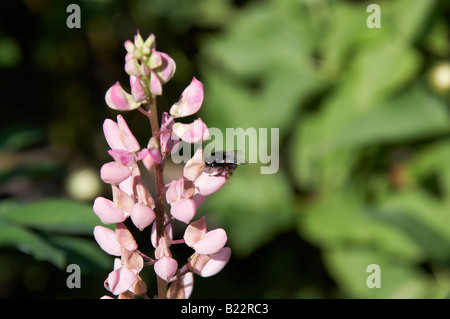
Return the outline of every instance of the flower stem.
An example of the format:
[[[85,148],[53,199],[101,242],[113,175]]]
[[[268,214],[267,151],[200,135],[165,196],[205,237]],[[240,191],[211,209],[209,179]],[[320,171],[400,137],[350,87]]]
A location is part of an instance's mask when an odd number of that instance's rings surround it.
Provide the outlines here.
[[[157,190],[157,194],[155,212],[156,231],[157,237],[156,243],[159,243],[159,239],[164,236],[165,211],[164,209],[165,203],[164,199],[165,193],[165,185],[164,183],[162,165],[157,163],[155,166],[155,177]],[[159,145],[159,137],[160,133],[159,130],[158,115],[156,101],[156,97],[152,97],[150,100],[149,110],[150,114],[149,118],[152,130],[152,136],[155,137]],[[167,283],[161,278],[157,275],[158,299],[167,299]]]

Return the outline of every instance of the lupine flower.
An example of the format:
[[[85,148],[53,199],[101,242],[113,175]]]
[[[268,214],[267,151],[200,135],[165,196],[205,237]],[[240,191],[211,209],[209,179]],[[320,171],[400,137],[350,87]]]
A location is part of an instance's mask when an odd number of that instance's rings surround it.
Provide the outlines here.
[[[188,269],[201,276],[202,277],[209,277],[214,275],[221,271],[225,266],[228,262],[231,256],[231,249],[228,247],[223,247],[218,253],[211,255],[206,255],[200,254],[196,252],[189,258]]]
[[[133,98],[131,94],[127,93],[122,87],[118,81],[114,85],[109,88],[105,96],[106,104],[111,108],[115,110],[124,111],[128,111],[136,109],[140,106],[140,103],[136,102]]]
[[[194,77],[190,84],[182,93],[179,101],[172,106],[170,110],[170,114],[176,118],[189,116],[196,113],[200,108],[203,102],[204,95],[203,84]]]
[[[187,227],[183,238],[184,238],[186,244],[194,249],[197,253],[209,255],[218,253],[225,245],[227,241],[227,236],[225,231],[221,228],[216,229],[212,231],[206,232],[206,226],[205,217],[203,216],[198,220],[192,223]]]
[[[200,142],[205,141],[209,138],[209,132],[205,123],[199,118],[193,122],[189,124],[180,123],[178,122],[173,125],[173,132],[181,139],[186,142],[191,144]]]
[[[177,119],[195,114],[202,106],[204,96],[203,85],[195,76],[189,85],[183,91],[178,101],[172,105],[169,113],[163,112],[160,127],[155,127],[157,112],[153,111],[157,97],[163,93],[163,87],[173,76],[176,69],[175,62],[165,53],[156,50],[155,36],[151,34],[145,41],[138,31],[133,40],[125,40],[125,71],[130,77],[130,93],[126,92],[117,81],[105,94],[106,103],[110,108],[120,111],[130,111],[136,109],[150,118],[152,130],[157,135],[150,138],[146,148],[141,148],[122,115],[117,115],[117,122],[107,118],[102,125],[106,141],[110,148],[108,152],[113,161],[104,164],[100,171],[101,180],[111,185],[112,200],[101,196],[95,199],[93,209],[101,222],[108,225],[115,224],[115,230],[101,226],[94,227],[94,237],[101,248],[107,253],[115,257],[113,270],[104,282],[104,287],[119,299],[133,299],[137,294],[146,297],[147,286],[139,275],[144,266],[153,266],[156,274],[169,286],[166,294],[158,291],[158,298],[189,298],[193,290],[193,273],[205,277],[212,276],[220,271],[230,259],[231,251],[229,247],[224,247],[227,241],[226,232],[221,227],[207,232],[205,216],[191,223],[197,211],[209,195],[220,189],[228,179],[205,165],[202,147],[198,148],[193,156],[186,164],[183,170],[183,176],[164,185],[162,175],[166,156],[175,150],[180,139],[189,143],[201,143],[209,138],[209,132],[205,123],[199,117],[191,123],[176,122]],[[151,226],[150,242],[154,248],[154,258],[147,256],[141,252],[129,229],[124,224],[128,217],[137,229],[141,231]],[[184,266],[178,269],[178,261],[172,258],[171,245],[183,243],[195,251]],[[140,163],[150,172],[156,173],[158,198],[154,199],[144,184],[140,169]],[[182,239],[173,239],[172,222],[180,221],[188,225]],[[170,212],[165,211],[165,202],[170,206]],[[109,295],[101,299],[111,299]],[[147,106],[152,103],[152,108]]]

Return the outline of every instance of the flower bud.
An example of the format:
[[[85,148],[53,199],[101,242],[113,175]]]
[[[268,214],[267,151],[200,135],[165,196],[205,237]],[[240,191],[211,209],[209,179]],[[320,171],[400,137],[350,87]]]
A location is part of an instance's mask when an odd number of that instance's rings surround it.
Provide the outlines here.
[[[131,210],[131,212],[130,216],[133,223],[138,229],[142,231],[144,229],[148,226],[153,222],[155,218],[155,214],[153,210],[149,207],[145,205],[138,203],[136,203]]]
[[[159,78],[158,77],[154,71],[150,70],[150,91],[152,95],[161,95],[162,93],[162,85]]]
[[[166,281],[169,281],[175,274],[177,270],[178,266],[177,261],[174,259],[170,257],[165,256],[158,260],[154,265],[154,269],[157,275],[161,278]]]
[[[179,199],[181,200],[175,202],[171,204],[171,208],[170,212],[172,216],[176,219],[181,221],[187,224],[190,222],[195,215],[197,207],[195,201],[191,199]]]
[[[139,75],[139,67],[138,69],[139,64],[136,58],[133,54],[133,53],[130,52],[126,54],[125,59],[125,64],[124,68],[126,73],[129,75],[135,75],[135,76]]]
[[[146,94],[144,88],[140,79],[140,76],[136,76],[132,75],[131,74],[130,79],[131,93],[133,98],[135,102],[141,102],[146,100]]]

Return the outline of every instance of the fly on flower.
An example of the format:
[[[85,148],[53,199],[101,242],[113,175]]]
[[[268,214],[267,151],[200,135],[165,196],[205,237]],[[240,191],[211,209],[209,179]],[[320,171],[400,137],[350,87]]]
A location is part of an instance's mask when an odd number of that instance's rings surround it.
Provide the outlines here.
[[[237,150],[233,151],[222,151],[212,152],[210,157],[205,157],[205,166],[211,168],[217,168],[217,173],[213,176],[219,176],[225,173],[225,176],[228,180],[236,169],[238,165],[243,165],[248,164],[242,158],[242,152]]]

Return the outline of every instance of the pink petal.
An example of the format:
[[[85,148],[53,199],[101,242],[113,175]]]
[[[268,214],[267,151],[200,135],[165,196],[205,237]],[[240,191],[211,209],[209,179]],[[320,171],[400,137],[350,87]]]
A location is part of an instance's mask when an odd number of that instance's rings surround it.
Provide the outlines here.
[[[101,197],[97,197],[94,202],[93,207],[94,212],[100,219],[104,224],[110,224],[119,223],[123,222],[126,218],[124,213],[121,209],[117,208],[113,202],[105,198]]]
[[[204,266],[200,272],[199,275],[203,277],[209,277],[214,275],[221,271],[225,266],[228,262],[231,256],[231,249],[228,247],[224,247],[221,251],[214,255],[210,255],[210,259]]]
[[[128,269],[124,267],[120,267],[109,274],[107,281],[108,281],[109,289],[114,295],[118,295],[127,291],[136,280],[138,275],[132,270]]]
[[[131,40],[127,40],[124,42],[124,46],[125,48],[128,53],[132,53],[133,52],[135,48],[134,44]]]
[[[116,228],[116,239],[119,244],[127,250],[130,251],[135,251],[138,247],[138,246],[131,233],[123,223],[117,223]]]
[[[204,122],[199,118],[190,124],[176,123],[173,126],[173,132],[180,138],[184,141],[188,143],[198,143],[207,140],[209,137],[209,132]]]
[[[186,273],[180,277],[169,287],[167,295],[167,299],[188,299],[190,296],[193,290],[194,281],[194,277],[192,272],[186,272],[187,268],[185,264],[180,270],[180,273]]]
[[[94,235],[95,239],[101,248],[110,255],[119,256],[121,255],[121,247],[119,243],[117,241],[115,237],[116,235],[114,231],[105,227],[101,226],[98,226],[94,227]]]
[[[101,179],[106,183],[115,185],[120,183],[126,179],[131,176],[131,170],[128,166],[124,166],[115,162],[110,162],[103,165],[100,172]]]
[[[138,142],[130,130],[124,118],[120,115],[117,116],[117,121],[119,130],[119,134],[123,144],[126,150],[133,153],[138,151],[140,150],[140,146]]]
[[[205,164],[203,154],[203,148],[199,147],[192,158],[188,160],[183,170],[183,176],[188,179],[192,181],[194,181],[200,174],[205,166]]]
[[[153,222],[155,218],[155,214],[153,210],[149,207],[145,205],[138,203],[136,203],[132,208],[130,217],[133,222],[134,225],[141,231],[148,226]]]
[[[150,91],[152,95],[161,95],[162,93],[162,85],[157,75],[151,70],[150,73]]]
[[[124,211],[126,217],[128,217],[131,210],[135,202],[129,195],[114,185],[112,185],[113,201],[116,207]]]
[[[177,180],[174,180],[170,183],[168,188],[166,192],[166,199],[167,203],[171,204],[181,199],[191,198],[195,192],[194,185],[191,181],[185,179],[185,178],[181,178]]]
[[[170,56],[165,53],[161,52],[159,52],[159,54],[162,60],[162,63],[159,69],[160,69],[159,73],[160,77],[163,82],[163,83],[167,83],[173,76],[176,70],[176,65],[174,61]]]
[[[203,215],[201,218],[194,222],[193,222],[186,228],[183,239],[184,239],[186,244],[190,247],[192,247],[199,241],[203,238],[204,238],[207,232],[206,227],[205,217]]]
[[[182,93],[179,101],[172,106],[170,110],[170,114],[176,118],[189,116],[197,112],[200,108],[203,102],[204,96],[203,84],[194,77],[190,84]]]
[[[219,252],[225,245],[227,241],[227,237],[226,232],[221,228],[219,228],[208,232],[205,237],[197,242],[193,247],[197,253],[202,254],[214,254]]]
[[[197,208],[201,207],[206,199],[206,196],[204,196],[197,192],[199,191],[196,189],[192,198],[196,203]]]
[[[154,268],[155,272],[158,276],[166,281],[169,281],[175,274],[177,270],[178,266],[177,262],[175,259],[166,256],[160,259],[154,264]]]
[[[133,101],[132,96],[124,90],[121,86],[119,82],[116,82],[113,86],[108,89],[105,95],[105,100],[108,106],[114,110],[125,111],[133,110],[139,107],[140,104]]]
[[[144,88],[140,79],[140,76],[136,76],[132,75],[130,77],[130,81],[131,93],[133,98],[135,102],[141,102],[145,100],[146,100],[146,96]]]
[[[126,149],[119,134],[119,127],[117,123],[110,119],[106,119],[104,122],[103,127],[104,134],[107,142],[111,149],[116,150],[118,149],[127,151],[126,150]]]
[[[172,128],[174,123],[173,121],[173,117],[168,114],[167,112],[163,112],[162,116],[161,125],[160,145],[161,153],[170,153],[173,147],[179,140],[179,138],[174,134],[172,134]],[[168,122],[167,124],[165,123]]]
[[[143,269],[144,263],[142,256],[141,256],[137,253],[133,251],[130,251],[126,249],[122,249],[121,254],[122,252],[121,262],[125,267],[138,273]]]
[[[129,75],[135,75],[135,76],[139,75],[138,63],[136,58],[135,58],[133,54],[134,48],[135,48],[133,43],[131,41],[129,42],[133,45],[133,49],[130,51],[129,52],[127,47],[127,50],[128,52],[125,57],[125,63],[124,68],[125,72]]]
[[[194,277],[192,272],[188,272],[183,276],[182,277],[184,292],[184,298],[187,299],[189,298],[192,293],[193,289],[194,281]]]
[[[207,196],[215,192],[221,188],[227,181],[226,177],[222,175],[216,176],[203,172],[195,181],[194,183],[200,195],[205,196]]]
[[[154,49],[153,49],[151,53],[150,60],[150,68],[153,69],[160,67],[162,64],[162,57],[160,53]]]
[[[156,149],[150,149],[144,148],[146,149],[143,149],[139,152],[138,159],[142,161],[145,167],[150,171],[152,171],[155,165],[161,163],[161,153]]]
[[[109,107],[116,110],[128,110],[130,107],[128,100],[126,96],[127,93],[124,91],[119,82],[117,82],[107,90],[105,97],[106,102]]]
[[[181,221],[185,223],[189,223],[195,215],[196,211],[196,204],[194,200],[190,199],[182,199],[178,201],[171,204],[171,208],[170,212],[172,216],[176,219]]]
[[[110,149],[112,150],[108,150],[108,152],[113,159],[118,163],[122,165],[127,166],[133,165],[137,162],[136,161],[135,155],[125,150],[119,149]]]

